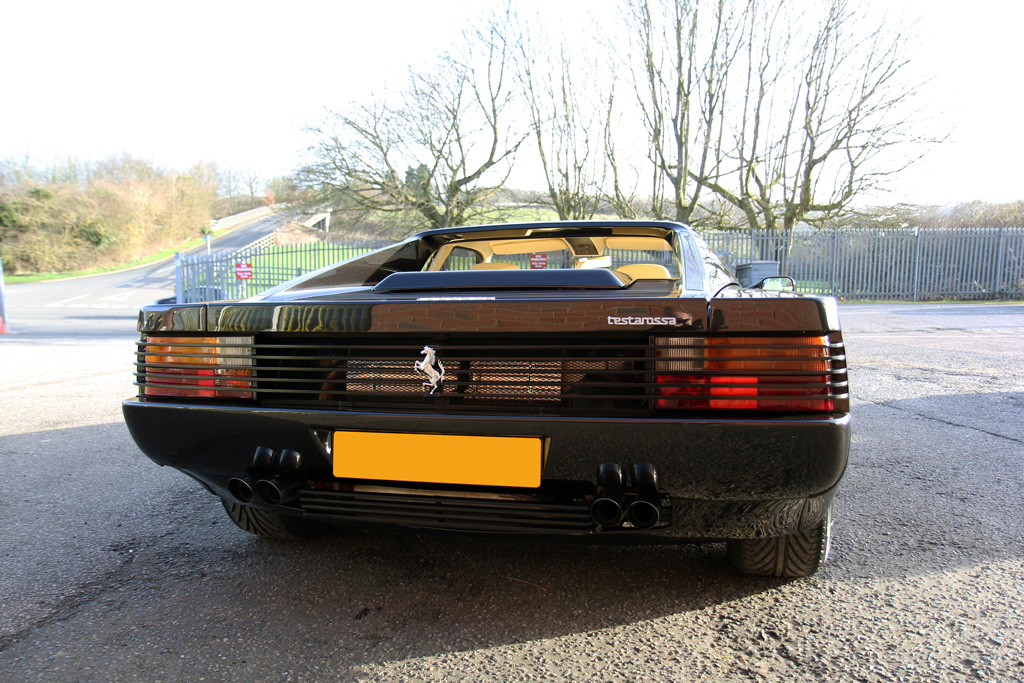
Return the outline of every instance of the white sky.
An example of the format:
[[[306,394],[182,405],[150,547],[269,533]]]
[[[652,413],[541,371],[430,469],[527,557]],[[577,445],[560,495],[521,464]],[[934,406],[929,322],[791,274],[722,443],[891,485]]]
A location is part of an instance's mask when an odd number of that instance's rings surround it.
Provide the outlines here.
[[[58,2],[0,0],[4,34],[0,47],[0,158],[29,156],[38,165],[66,155],[93,161],[124,152],[182,171],[201,159],[240,169],[253,168],[266,177],[292,171],[308,142],[301,125],[320,121],[325,108],[336,110],[381,90],[384,83],[402,84],[408,65],[427,65],[435,51],[457,40],[465,18],[481,12],[486,3],[449,0],[354,2],[126,2]],[[1018,169],[1024,159],[1024,138],[1019,121],[1024,103],[1020,29],[1024,22],[1024,3],[995,0],[891,0],[887,5],[919,17],[920,48],[911,55],[913,73],[932,80],[921,90],[918,103],[929,116],[929,133],[951,136],[897,180],[883,202],[947,203],[977,199],[996,202],[1024,199],[1024,178]],[[572,28],[574,13],[609,9],[613,0],[518,0],[519,12],[536,12]]]

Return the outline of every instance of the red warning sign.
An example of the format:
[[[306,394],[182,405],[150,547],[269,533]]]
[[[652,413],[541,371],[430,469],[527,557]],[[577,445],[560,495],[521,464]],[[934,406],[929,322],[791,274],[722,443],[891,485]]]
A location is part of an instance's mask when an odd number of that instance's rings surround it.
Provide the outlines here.
[[[548,255],[545,253],[536,253],[529,256],[530,269],[546,269],[548,264]]]
[[[237,263],[235,267],[235,275],[237,280],[245,280],[252,279],[253,275],[253,268],[251,263]]]

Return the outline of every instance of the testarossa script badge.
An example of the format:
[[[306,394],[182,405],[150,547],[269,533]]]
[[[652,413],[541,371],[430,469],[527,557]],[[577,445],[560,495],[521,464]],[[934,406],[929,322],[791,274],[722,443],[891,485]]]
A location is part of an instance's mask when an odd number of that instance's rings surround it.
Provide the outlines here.
[[[657,325],[677,325],[678,319],[674,317],[628,317],[608,316],[607,321],[609,325],[642,325],[646,326]]]

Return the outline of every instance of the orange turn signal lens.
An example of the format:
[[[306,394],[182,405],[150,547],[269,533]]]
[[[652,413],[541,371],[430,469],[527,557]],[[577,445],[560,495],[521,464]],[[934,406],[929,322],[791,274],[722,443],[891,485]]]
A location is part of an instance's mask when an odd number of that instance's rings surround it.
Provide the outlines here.
[[[144,347],[144,396],[252,399],[252,337],[150,337]]]

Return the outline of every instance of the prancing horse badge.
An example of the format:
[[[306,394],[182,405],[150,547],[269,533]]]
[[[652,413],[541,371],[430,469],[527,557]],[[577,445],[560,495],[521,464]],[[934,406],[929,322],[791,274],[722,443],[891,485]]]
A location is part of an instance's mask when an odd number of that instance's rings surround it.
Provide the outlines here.
[[[417,373],[425,376],[427,380],[422,383],[425,389],[429,387],[428,395],[432,395],[442,384],[444,380],[445,372],[443,365],[440,360],[436,358],[436,350],[429,346],[425,346],[421,352],[424,357],[423,359],[414,363],[414,368]]]

